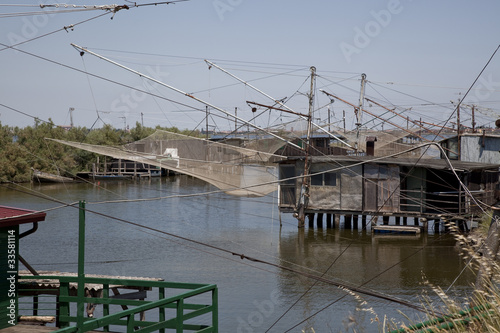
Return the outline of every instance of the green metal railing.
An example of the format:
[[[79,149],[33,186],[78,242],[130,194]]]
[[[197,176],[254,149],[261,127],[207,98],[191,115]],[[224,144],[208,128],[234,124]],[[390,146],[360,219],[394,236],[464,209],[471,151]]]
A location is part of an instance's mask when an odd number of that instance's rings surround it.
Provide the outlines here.
[[[76,293],[74,288],[77,283],[82,282],[81,277],[41,276],[19,276],[20,292],[25,295],[29,295],[31,289],[22,280],[52,280],[51,283],[59,284],[58,289],[33,291],[33,296],[42,293],[58,293],[58,300],[55,311],[56,321],[60,329],[54,332],[63,332],[67,333],[76,332],[80,333],[100,329],[104,331],[109,331],[110,326],[121,326],[126,328],[126,332],[139,332],[144,333],[156,331],[162,332],[181,332],[190,331],[207,333],[212,332],[218,332],[218,294],[216,285],[127,279],[85,277],[83,284],[96,284],[102,286],[102,297],[85,297],[81,291]],[[150,290],[155,296],[155,300],[150,301],[111,296],[109,291],[114,288]],[[102,305],[102,318],[85,318],[85,303]],[[112,313],[119,306],[119,311]],[[85,288],[77,288],[81,290]]]

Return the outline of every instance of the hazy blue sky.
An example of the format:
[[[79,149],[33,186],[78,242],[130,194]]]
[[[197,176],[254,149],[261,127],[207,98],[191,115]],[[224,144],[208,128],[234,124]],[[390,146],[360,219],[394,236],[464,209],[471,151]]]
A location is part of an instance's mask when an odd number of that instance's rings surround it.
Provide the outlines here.
[[[23,51],[121,83],[111,83],[36,57],[8,49],[0,51],[0,104],[45,120],[51,118],[57,125],[69,124],[68,109],[74,107],[74,125],[90,127],[96,121],[98,112],[102,120],[95,125],[101,127],[103,121],[117,127],[132,126],[142,118],[146,126],[175,126],[191,129],[203,122],[205,106],[88,54],[82,57],[69,43],[75,43],[208,101],[231,112],[237,107],[239,116],[249,120],[252,116],[247,100],[270,104],[266,98],[215,68],[209,69],[202,59],[209,59],[278,99],[294,96],[288,104],[299,112],[306,112],[309,66],[316,66],[318,76],[315,86],[356,104],[358,100],[361,73],[367,73],[366,95],[392,108],[396,107],[410,117],[439,123],[448,118],[453,108],[449,100],[456,100],[465,93],[500,43],[500,1],[393,1],[191,0],[173,5],[147,6],[118,11],[112,21],[109,15],[78,25],[72,30],[57,32],[18,46]],[[41,10],[40,8],[0,6],[0,42],[9,45],[43,35],[96,16],[105,11],[80,12],[8,17],[2,14]],[[486,116],[479,117],[479,125],[491,125],[500,109],[500,51],[493,59],[464,102],[478,105]],[[22,126],[33,124],[33,119],[0,105],[0,120],[3,125]],[[256,121],[262,126],[287,121],[290,117],[274,113]],[[339,119],[343,110],[351,117],[353,108],[337,100],[333,105],[334,119]],[[135,87],[188,105],[181,105],[135,91],[130,88]],[[318,109],[330,102],[326,96],[317,91],[315,104]],[[233,126],[230,121],[215,118],[210,121],[223,130]],[[101,5],[113,3],[97,0],[70,2],[79,5]],[[384,110],[367,104],[367,110],[379,114]],[[470,121],[470,111],[464,108],[463,121]],[[38,5],[38,1],[26,0],[19,3]],[[326,117],[325,107],[315,117]],[[17,2],[2,0],[3,5]]]

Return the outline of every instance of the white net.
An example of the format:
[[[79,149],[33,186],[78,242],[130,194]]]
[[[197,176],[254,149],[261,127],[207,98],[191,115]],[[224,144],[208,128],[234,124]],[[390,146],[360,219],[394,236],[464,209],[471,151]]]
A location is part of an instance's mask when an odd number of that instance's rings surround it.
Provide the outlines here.
[[[232,195],[243,196],[263,196],[277,190],[277,177],[276,166],[273,162],[282,157],[267,152],[283,145],[282,141],[279,145],[276,139],[249,140],[248,145],[256,148],[260,148],[264,151],[242,147],[220,142],[216,142],[165,131],[158,131],[146,138],[120,147],[103,146],[59,140],[54,141],[77,148],[118,159],[133,161],[148,164],[201,179]],[[230,139],[235,143],[239,140]]]

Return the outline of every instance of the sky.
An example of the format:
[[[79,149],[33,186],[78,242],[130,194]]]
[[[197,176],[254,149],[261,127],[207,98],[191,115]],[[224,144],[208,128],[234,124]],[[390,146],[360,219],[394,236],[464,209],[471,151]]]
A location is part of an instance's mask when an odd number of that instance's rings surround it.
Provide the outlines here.
[[[293,115],[260,107],[253,114],[251,102],[273,105],[273,100],[283,100],[296,112],[307,113],[311,65],[316,68],[314,96],[314,119],[325,124],[330,106],[331,123],[342,128],[344,111],[346,115],[346,127],[352,128],[355,121],[353,108],[339,99],[358,105],[362,73],[366,74],[365,96],[412,119],[449,125],[457,120],[452,101],[464,100],[460,115],[462,124],[472,126],[471,105],[476,105],[476,126],[494,126],[494,121],[500,117],[500,51],[491,58],[500,44],[500,2],[492,0],[478,1],[437,1],[385,0],[381,1],[213,0],[192,0],[171,4],[145,5],[153,2],[138,1],[139,8],[126,1],[130,8],[99,17],[105,10],[59,12],[53,7],[40,8],[39,4],[56,4],[48,0],[15,2],[0,0],[0,121],[3,126],[33,126],[35,117],[45,121],[50,119],[57,125],[70,125],[70,107],[74,125],[98,128],[108,124],[116,128],[134,127],[137,122],[147,126],[177,127],[181,129],[201,129],[206,127],[205,115],[209,113],[209,129],[228,130],[235,128],[234,120],[226,115],[236,113],[241,118],[261,127],[283,126],[294,119]],[[407,121],[366,100],[363,105],[368,112],[392,119],[384,124],[366,113],[362,115],[363,127],[388,130],[392,126],[407,126]],[[70,43],[76,44],[143,75],[139,75],[86,52],[82,55]],[[112,2],[97,0],[66,2],[72,5],[108,5]],[[333,101],[319,89],[340,97]],[[206,63],[205,58],[231,74]],[[203,102],[186,97],[187,92]],[[19,16],[19,13],[36,12],[32,15]],[[144,74],[161,82],[148,80]]]

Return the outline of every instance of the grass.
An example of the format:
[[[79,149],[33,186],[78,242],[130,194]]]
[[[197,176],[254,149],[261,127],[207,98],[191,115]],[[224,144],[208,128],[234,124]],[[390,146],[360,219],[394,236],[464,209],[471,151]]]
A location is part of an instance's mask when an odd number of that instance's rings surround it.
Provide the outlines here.
[[[467,264],[467,267],[475,272],[482,268],[488,278],[481,284],[472,284],[473,292],[467,299],[455,299],[451,297],[440,288],[432,285],[424,278],[424,284],[430,287],[433,293],[438,296],[440,302],[432,301],[430,297],[422,295],[421,302],[422,307],[426,309],[426,313],[416,320],[402,314],[406,318],[405,322],[397,322],[393,319],[389,319],[385,316],[381,318],[357,295],[351,291],[347,291],[358,300],[359,306],[358,310],[373,316],[372,321],[373,325],[377,325],[378,332],[388,333],[419,332],[437,333],[444,332],[461,333],[468,332],[500,333],[500,267],[496,259],[496,254],[489,253],[485,241],[488,235],[492,217],[492,211],[484,213],[481,217],[477,229],[467,235],[462,234],[454,224],[448,225],[456,240],[461,250],[460,254]],[[365,330],[356,325],[356,320],[350,320],[351,327],[345,327],[347,332],[364,332]]]

